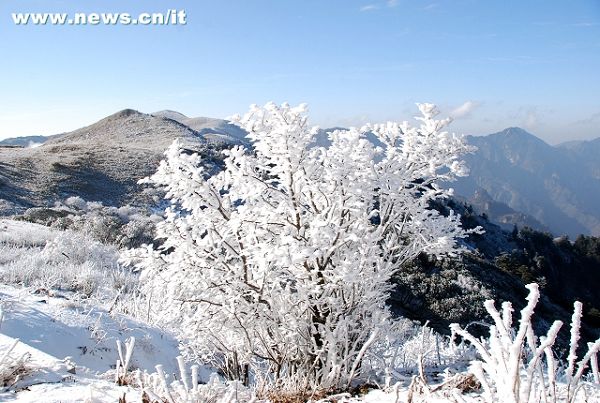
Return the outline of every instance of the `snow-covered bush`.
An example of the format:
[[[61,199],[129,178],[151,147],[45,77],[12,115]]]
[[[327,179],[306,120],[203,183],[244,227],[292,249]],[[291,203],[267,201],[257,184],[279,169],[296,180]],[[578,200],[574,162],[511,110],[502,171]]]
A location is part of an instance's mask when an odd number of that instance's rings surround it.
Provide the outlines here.
[[[117,349],[119,357],[116,363],[115,368],[115,381],[119,386],[126,385],[130,382],[128,378],[130,374],[128,372],[129,367],[135,344],[135,338],[131,336],[124,344],[124,350],[123,347],[123,343],[119,340],[117,340]]]
[[[234,118],[234,122],[248,131],[253,150],[238,146],[225,151],[224,170],[211,176],[202,168],[202,158],[176,142],[168,149],[157,173],[145,182],[164,187],[171,202],[165,221],[157,225],[157,236],[165,240],[162,248],[144,248],[131,252],[128,259],[144,269],[145,293],[153,300],[156,319],[176,329],[191,353],[221,368],[229,377],[273,389],[301,390],[346,388],[362,369],[361,362],[375,344],[395,329],[386,305],[390,277],[407,260],[423,252],[436,255],[453,254],[458,251],[457,239],[467,236],[456,215],[443,216],[429,206],[432,201],[449,195],[438,184],[467,173],[459,157],[472,149],[460,138],[442,130],[450,120],[434,120],[437,112],[432,104],[419,104],[421,126],[413,127],[406,122],[329,132],[330,146],[321,148],[314,143],[318,129],[309,126],[304,107],[268,104],[264,107],[254,106],[246,116]]]
[[[422,326],[406,319],[398,319],[395,323],[396,329],[385,337],[379,340],[366,355],[361,365],[361,381],[368,385],[376,385],[383,390],[390,392],[407,386],[406,382],[412,378],[414,387],[415,378],[431,392],[432,388],[427,387],[428,382],[438,383],[437,388],[444,391],[469,385],[459,385],[464,381],[468,381],[467,376],[463,372],[470,361],[476,358],[476,350],[466,343],[458,344],[449,336],[439,334],[426,325]],[[427,396],[423,395],[424,401],[428,401]],[[361,401],[350,399],[346,401]],[[439,385],[440,380],[444,382]]]
[[[195,403],[216,402],[228,403],[236,401],[252,401],[257,402],[254,391],[244,386],[238,381],[225,381],[214,372],[210,372],[210,377],[207,373],[208,368],[202,368],[197,365],[192,365],[189,372],[183,356],[176,357],[179,374],[166,374],[162,365],[155,365],[156,372],[149,373],[138,369],[130,370],[130,364],[136,343],[135,337],[131,337],[123,343],[117,339],[118,358],[115,365],[114,376],[115,383],[120,386],[129,386],[139,391],[143,401],[153,403]],[[209,381],[203,383],[203,378]]]
[[[578,362],[576,352],[578,345],[582,304],[576,301],[571,328],[571,343],[567,366],[562,375],[552,348],[562,325],[562,321],[555,321],[545,336],[537,337],[533,332],[532,317],[540,295],[537,284],[529,284],[528,304],[521,312],[518,329],[513,329],[513,309],[510,302],[503,302],[501,313],[495,308],[493,299],[486,301],[485,307],[494,322],[490,327],[489,339],[477,339],[457,324],[451,325],[451,330],[473,345],[480,355],[480,359],[472,362],[470,370],[482,384],[485,400],[491,402],[524,403],[546,401],[553,402],[562,401],[570,403],[576,401],[578,393],[584,391],[582,376],[591,361],[594,374],[598,375],[596,358],[600,347],[600,339],[593,343],[588,343],[588,352]]]
[[[152,403],[201,403],[210,402],[219,403],[242,402],[268,403],[268,401],[257,399],[253,391],[238,381],[232,381],[224,382],[214,373],[206,384],[199,384],[199,366],[193,365],[190,374],[186,368],[183,357],[179,356],[178,360],[180,372],[179,379],[173,379],[166,375],[161,365],[156,365],[156,372],[151,374],[135,371],[133,385],[141,390],[143,400]]]
[[[14,243],[13,238],[20,237],[19,232],[29,233],[29,227],[40,228],[37,225],[19,222],[20,226],[13,229],[12,236],[5,241],[0,240],[0,250],[2,254],[0,261],[0,282],[47,290],[62,290],[73,291],[88,297],[95,295],[103,298],[112,298],[119,291],[134,290],[138,281],[138,277],[131,270],[118,265],[119,253],[115,246],[105,245],[80,233],[69,231],[48,231],[45,235],[45,245],[41,248],[38,241],[33,245]]]
[[[64,200],[64,205],[75,209],[85,211],[88,207],[88,203],[82,198],[78,196],[73,196],[68,198]]]
[[[85,233],[104,244],[114,244],[121,248],[129,248],[152,242],[154,238],[154,227],[159,217],[151,214],[144,210],[127,205],[120,207],[105,206],[99,202],[86,202],[77,196],[65,200],[65,206],[70,207],[72,211],[64,220],[68,221],[67,228]]]
[[[82,234],[71,231],[60,232],[54,239],[48,240],[42,251],[42,255],[46,258],[48,262],[57,263],[61,262],[75,264],[82,264],[85,262],[93,262],[93,265],[100,269],[115,266],[118,260],[118,251],[113,247],[105,245],[98,241],[89,238]]]
[[[396,322],[397,327],[395,332],[380,340],[366,357],[363,363],[363,371],[369,375],[369,380],[379,384],[388,385],[403,379],[408,375],[417,374],[422,366],[427,372],[438,373],[448,370],[455,372],[463,370],[471,360],[477,356],[474,349],[464,343],[457,344],[450,337],[438,334],[426,325],[422,326],[401,319]]]
[[[105,206],[100,202],[89,202],[77,196],[66,198],[63,202],[57,202],[53,208],[30,208],[20,218],[27,221],[33,222],[63,230],[69,229],[74,231],[81,232],[94,239],[105,244],[113,244],[121,248],[128,248],[137,247],[143,244],[151,243],[154,239],[154,227],[160,217],[150,213],[144,209],[127,205],[120,207]]]

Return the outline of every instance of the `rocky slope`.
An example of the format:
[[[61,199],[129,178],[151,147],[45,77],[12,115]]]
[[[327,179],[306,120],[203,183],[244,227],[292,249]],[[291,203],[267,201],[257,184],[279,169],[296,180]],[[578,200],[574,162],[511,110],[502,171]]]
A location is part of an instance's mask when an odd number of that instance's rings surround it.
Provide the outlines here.
[[[50,205],[57,200],[76,195],[90,201],[101,201],[105,204],[118,206],[129,203],[143,203],[147,198],[137,184],[138,180],[154,172],[166,148],[176,139],[180,139],[191,148],[200,150],[206,148],[206,140],[196,131],[171,119],[149,115],[128,109],[114,114],[86,127],[51,138],[37,148],[27,148],[0,147],[0,212],[8,213],[29,207]]]

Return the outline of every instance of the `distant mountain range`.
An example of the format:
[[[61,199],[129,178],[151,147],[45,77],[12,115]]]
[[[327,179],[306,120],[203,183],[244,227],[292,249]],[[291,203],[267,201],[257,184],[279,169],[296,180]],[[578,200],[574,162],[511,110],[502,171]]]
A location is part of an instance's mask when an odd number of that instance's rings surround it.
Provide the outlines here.
[[[0,141],[0,146],[9,147],[13,146],[16,147],[33,147],[41,145],[49,139],[55,136],[45,136],[39,135],[37,136],[27,136],[8,138]]]
[[[117,113],[87,127],[68,133],[49,137],[35,136],[7,139],[0,142],[0,213],[46,204],[76,194],[88,200],[99,200],[107,204],[119,204],[145,200],[136,180],[153,173],[164,151],[175,138],[181,138],[193,148],[206,149],[208,144],[247,144],[244,130],[224,120],[204,117],[190,118],[178,112],[168,110],[147,114],[128,109]],[[457,196],[472,205],[477,212],[483,214],[506,229],[526,226],[560,235],[575,237],[579,234],[600,235],[600,138],[592,141],[575,141],[552,146],[520,128],[509,128],[500,132],[485,136],[468,136],[468,142],[478,147],[477,153],[465,157],[471,169],[470,176],[453,183]],[[327,143],[326,137],[323,132],[316,143]],[[41,147],[27,148],[43,143]]]
[[[539,229],[547,228],[556,235],[566,235],[574,237],[580,234],[600,235],[600,140],[571,142],[556,146],[552,146],[520,128],[509,128],[497,133],[482,137],[468,136],[468,142],[478,147],[477,153],[465,157],[471,169],[471,174],[452,185],[458,194],[464,196],[476,206],[483,195],[492,201],[501,203],[518,212],[526,214],[535,220],[528,223],[517,220],[516,224],[527,224]],[[490,214],[490,218],[499,222],[497,215],[503,214]]]

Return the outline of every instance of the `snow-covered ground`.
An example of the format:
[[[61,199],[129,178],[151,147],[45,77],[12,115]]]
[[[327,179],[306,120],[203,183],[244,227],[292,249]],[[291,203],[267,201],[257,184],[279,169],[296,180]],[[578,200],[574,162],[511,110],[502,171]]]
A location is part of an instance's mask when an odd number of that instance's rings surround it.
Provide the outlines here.
[[[3,318],[0,328],[0,354],[1,356],[19,339],[9,356],[13,358],[28,356],[25,365],[26,371],[21,378],[0,394],[0,401],[37,402],[90,402],[116,402],[125,395],[126,402],[141,402],[141,391],[127,386],[116,386],[114,379],[114,369],[118,356],[116,341],[135,337],[136,341],[130,368],[154,372],[156,364],[161,364],[165,372],[175,378],[179,372],[175,358],[179,355],[177,341],[164,331],[144,324],[120,314],[110,314],[104,309],[82,302],[74,302],[69,293],[33,293],[31,289],[21,289],[7,285],[0,285],[0,304],[2,308]],[[409,393],[408,381],[395,385],[387,391],[373,390],[361,398],[339,395],[330,401],[395,403],[407,401]],[[219,384],[223,392],[219,402],[246,401],[242,396],[250,396],[251,392],[227,394],[225,385]],[[444,398],[431,396],[427,401],[436,402],[448,401]],[[201,373],[200,381],[210,383],[208,373]]]
[[[16,398],[20,401],[40,401],[39,396],[44,396],[43,401],[65,401],[66,396],[73,401],[82,401],[89,398],[90,394],[97,397],[93,401],[116,401],[118,395],[134,392],[115,385],[111,373],[118,358],[116,341],[136,337],[135,353],[132,358],[130,368],[154,371],[155,364],[162,364],[167,373],[175,373],[177,368],[176,358],[179,353],[176,341],[166,333],[119,314],[110,314],[104,309],[81,302],[75,302],[67,295],[56,293],[52,296],[45,294],[33,294],[28,290],[2,285],[0,289],[0,302],[3,313],[3,320],[0,329],[0,351],[5,352],[18,338],[19,342],[10,355],[14,357],[29,353],[30,357],[26,364],[29,372],[8,391],[0,395],[0,399]]]
[[[176,357],[180,354],[177,341],[167,332],[110,309],[118,292],[113,283],[115,277],[106,264],[96,266],[95,261],[109,262],[113,252],[110,247],[95,243],[80,235],[26,222],[0,219],[0,271],[4,284],[0,284],[0,307],[2,311],[0,326],[0,358],[10,351],[4,362],[24,358],[24,367],[20,369],[18,377],[11,377],[0,393],[0,401],[39,402],[115,402],[124,396],[128,402],[141,401],[141,390],[115,384],[115,365],[118,358],[117,340],[123,342],[135,336],[135,346],[129,368],[154,373],[157,364],[161,364],[169,380],[177,379],[179,373]],[[200,375],[200,381],[209,383],[206,388],[213,389],[201,396],[219,396],[220,401],[244,401],[252,395],[251,391],[238,389],[238,385],[226,385],[213,376],[212,383],[206,368]],[[373,390],[363,398],[367,402],[387,402],[404,401],[408,390],[408,379],[403,386],[399,385],[387,392]],[[80,279],[88,276],[85,297],[78,287]],[[78,264],[67,264],[65,254],[72,263],[74,257],[81,255]],[[355,398],[338,396],[337,400],[359,401]]]
[[[119,312],[118,307],[136,310],[135,303],[121,305],[114,303],[125,296],[121,282],[130,277],[111,266],[115,251],[111,246],[95,243],[81,234],[70,233],[30,223],[0,219],[0,374],[5,384],[0,384],[0,401],[37,402],[116,402],[123,398],[128,402],[142,402],[142,384],[146,393],[157,393],[157,401],[173,396],[173,403],[214,401],[221,403],[255,401],[264,402],[253,397],[253,392],[235,383],[227,383],[204,367],[199,368],[198,379],[201,385],[190,389],[191,382],[176,382],[182,378],[177,358],[180,354],[177,341],[169,332]],[[398,382],[382,390],[372,390],[358,397],[344,394],[327,398],[322,402],[365,402],[369,403],[426,402],[485,402],[480,390],[464,394],[452,386],[457,379],[456,368],[465,369],[464,358],[473,359],[466,351],[440,351],[438,336],[425,327],[416,335],[408,332],[402,344],[394,376]],[[117,340],[124,344],[135,337],[135,345],[129,366],[127,381],[133,381],[136,386],[118,386],[115,381],[115,368],[118,358]],[[439,373],[451,363],[456,367],[445,376],[431,376],[424,383],[409,368],[409,364],[418,362],[431,345],[438,345],[437,360],[423,359],[426,371],[443,362],[443,368],[434,368]],[[600,402],[600,387],[595,382],[586,382],[585,387],[573,402]],[[557,390],[563,393],[566,388],[564,383],[558,383]],[[156,365],[161,366],[166,378],[159,376]],[[83,289],[79,280],[83,277],[87,278]],[[188,362],[186,379],[191,379]]]
[[[15,345],[3,362],[24,357],[24,365],[18,378],[11,377],[0,393],[0,401],[63,402],[69,401],[114,402],[125,393],[129,401],[140,401],[140,393],[130,388],[117,386],[114,381],[114,369],[118,356],[116,340],[124,342],[131,337],[135,337],[135,351],[129,367],[153,372],[156,364],[161,364],[167,374],[174,373],[177,368],[176,358],[179,354],[177,341],[168,333],[110,309],[117,295],[116,282],[121,280],[120,275],[110,264],[114,254],[112,249],[76,233],[69,233],[32,223],[2,219],[0,223],[0,274],[4,283],[0,285],[0,358]],[[83,283],[88,291],[82,293]]]

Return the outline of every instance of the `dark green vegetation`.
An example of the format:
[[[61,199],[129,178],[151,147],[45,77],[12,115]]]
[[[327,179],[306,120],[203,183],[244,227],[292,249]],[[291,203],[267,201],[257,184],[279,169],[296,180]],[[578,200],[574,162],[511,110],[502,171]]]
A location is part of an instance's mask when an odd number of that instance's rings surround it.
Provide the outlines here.
[[[441,332],[448,332],[448,325],[454,321],[465,325],[472,323],[470,331],[484,335],[486,328],[477,322],[484,321],[487,315],[481,303],[487,299],[495,299],[497,306],[503,301],[512,301],[515,309],[521,309],[527,293],[524,284],[535,282],[540,285],[542,296],[536,315],[536,326],[543,331],[557,318],[566,323],[561,333],[561,342],[566,341],[574,301],[578,300],[584,303],[583,336],[589,340],[597,338],[600,334],[600,253],[600,237],[579,236],[573,243],[567,237],[555,238],[550,234],[526,228],[519,229],[515,227],[512,232],[504,231],[481,216],[474,213],[470,206],[450,200],[446,205],[437,208],[451,208],[462,215],[462,224],[469,229],[479,225],[485,229],[485,234],[471,236],[466,242],[467,252],[458,258],[436,260],[423,256],[410,264],[396,276],[394,290],[390,299],[390,304],[396,313],[421,321],[429,320],[432,327]]]

